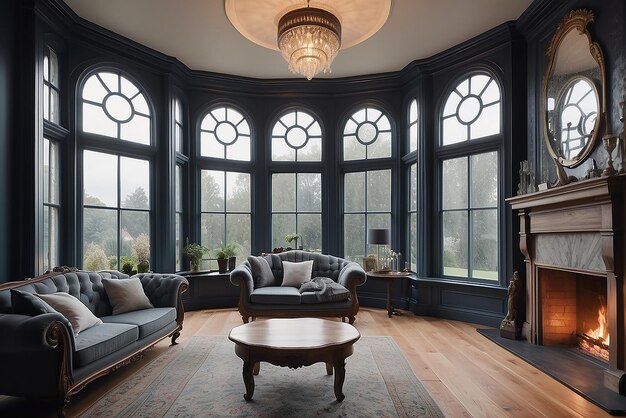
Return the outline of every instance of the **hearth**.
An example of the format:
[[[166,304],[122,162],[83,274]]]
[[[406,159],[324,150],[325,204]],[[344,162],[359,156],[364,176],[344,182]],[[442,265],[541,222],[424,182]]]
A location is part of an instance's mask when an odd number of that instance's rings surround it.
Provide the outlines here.
[[[578,353],[580,358],[586,357],[602,369],[602,379],[588,383],[592,386],[605,387],[622,395],[626,395],[626,285],[624,278],[626,271],[626,250],[624,238],[626,234],[626,174],[588,180],[508,199],[513,209],[519,211],[520,231],[520,249],[525,257],[524,319],[521,333],[527,343],[550,348],[550,352],[561,349]]]
[[[610,335],[608,329],[607,307],[606,303],[607,297],[606,278],[548,268],[539,268],[540,298],[540,337],[538,344],[560,346],[567,348],[575,348],[582,353],[604,362],[608,367]]]

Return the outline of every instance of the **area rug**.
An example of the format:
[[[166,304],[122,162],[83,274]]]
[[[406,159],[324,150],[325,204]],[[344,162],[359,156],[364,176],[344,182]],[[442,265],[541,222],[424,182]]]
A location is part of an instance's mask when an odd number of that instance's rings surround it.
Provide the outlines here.
[[[225,337],[208,337],[198,336],[191,338],[187,345],[171,347],[128,379],[110,391],[87,410],[80,417],[304,417],[322,416],[343,417],[443,417],[442,412],[414,374],[400,350],[391,337],[362,337],[354,346],[356,352],[346,360],[346,377],[343,389],[345,400],[339,403],[335,398],[333,388],[333,376],[327,375],[324,363],[320,363],[294,370],[262,363],[260,373],[255,379],[254,399],[248,402],[243,399],[242,361],[234,354],[234,344]]]

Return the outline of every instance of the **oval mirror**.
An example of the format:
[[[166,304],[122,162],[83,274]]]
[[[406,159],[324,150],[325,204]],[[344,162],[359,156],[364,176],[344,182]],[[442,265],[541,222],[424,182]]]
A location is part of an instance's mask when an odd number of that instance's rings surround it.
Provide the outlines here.
[[[587,10],[576,10],[569,13],[558,26],[547,52],[549,62],[547,71],[543,81],[542,100],[542,110],[545,142],[552,157],[558,165],[571,168],[579,165],[590,155],[601,132],[605,109],[605,72],[603,54],[597,43],[593,42],[586,26],[595,19],[593,13]]]

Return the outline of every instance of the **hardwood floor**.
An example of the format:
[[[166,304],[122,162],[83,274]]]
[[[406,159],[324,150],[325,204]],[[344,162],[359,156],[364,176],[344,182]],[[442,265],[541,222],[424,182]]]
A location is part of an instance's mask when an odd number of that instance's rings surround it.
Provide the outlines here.
[[[476,326],[461,322],[418,316],[406,312],[401,316],[388,317],[385,309],[360,308],[355,325],[363,336],[392,336],[411,365],[416,375],[423,382],[447,417],[550,417],[606,417],[611,416],[564,386],[476,332]],[[178,342],[185,344],[190,337],[196,335],[228,335],[229,330],[243,322],[235,309],[190,311],[185,314],[184,328]],[[148,353],[144,360],[119,370],[89,385],[73,398],[67,410],[67,416],[72,417],[78,415],[109,390],[168,348],[168,340],[160,343]],[[54,406],[10,398],[0,398],[0,417],[24,416],[54,416]]]

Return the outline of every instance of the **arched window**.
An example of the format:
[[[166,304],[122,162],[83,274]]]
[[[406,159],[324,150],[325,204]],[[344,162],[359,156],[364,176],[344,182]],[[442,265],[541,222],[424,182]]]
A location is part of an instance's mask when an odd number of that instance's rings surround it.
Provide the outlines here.
[[[96,134],[147,145],[151,145],[151,112],[145,96],[136,84],[118,72],[110,71],[102,71],[93,74],[84,83],[81,95],[82,101],[82,116],[81,125],[84,132]]]
[[[79,143],[82,149],[82,162],[83,208],[82,213],[83,247],[83,268],[87,270],[123,269],[125,264],[136,270],[140,261],[149,261],[152,184],[151,180],[152,170],[149,158],[141,158],[127,153],[123,147],[111,145],[111,151],[103,152],[101,139],[88,135],[79,135]],[[152,130],[151,111],[145,95],[140,87],[121,72],[109,70],[95,72],[87,78],[80,93],[80,106],[82,113],[78,121],[83,133],[88,133],[146,145],[152,144]],[[98,146],[92,148],[95,140]]]
[[[455,86],[449,94],[445,102],[441,120],[442,125],[441,145],[448,145],[498,134],[501,132],[501,96],[499,86],[494,78],[487,74],[475,74],[463,80]]]
[[[451,144],[467,143],[440,160],[442,192],[440,201],[442,256],[442,275],[479,280],[498,281],[499,255],[499,167],[500,148],[503,141],[501,133],[501,96],[499,84],[491,74],[478,73],[466,77],[451,90],[446,98],[441,115],[441,151]],[[479,138],[486,138],[480,149],[476,149],[472,141]]]
[[[389,118],[379,110],[371,107],[366,107],[352,114],[344,126],[343,139],[344,161],[357,160],[365,160],[391,157],[391,129]]]
[[[309,250],[322,251],[322,175],[320,163],[322,162],[322,131],[320,123],[315,117],[305,110],[292,110],[279,117],[272,127],[271,148],[272,162],[291,162],[296,164],[281,167],[281,171],[271,174],[272,248],[294,246],[294,242],[288,243],[285,239],[287,235],[299,234],[298,245]],[[300,171],[309,163],[305,173]]]
[[[246,257],[250,254],[251,244],[252,193],[251,188],[252,175],[248,172],[241,172],[248,169],[241,162],[251,162],[251,131],[249,122],[242,112],[229,105],[219,104],[209,109],[202,119],[200,127],[200,156],[225,160],[224,167],[216,169],[208,161],[200,161],[200,234],[202,244],[211,250],[217,248],[222,244],[235,243],[238,248],[238,257]],[[214,259],[203,263],[202,268],[214,269],[218,267]]]
[[[364,107],[353,113],[346,122],[343,131],[344,161],[359,160],[374,160],[388,158],[388,160],[376,162],[372,169],[347,172],[344,173],[344,213],[343,217],[344,237],[344,257],[354,261],[361,262],[363,256],[376,253],[376,246],[366,243],[367,229],[380,228],[391,229],[391,205],[392,164],[391,160],[392,138],[390,121],[386,114],[379,110],[371,107]]]
[[[288,113],[282,116],[274,125],[272,131],[272,140],[271,144],[272,152],[272,161],[322,161],[322,136],[320,124],[314,117],[305,111],[297,110]]]
[[[219,106],[210,110],[202,120],[200,131],[201,147],[201,156],[230,160],[245,161],[251,161],[251,135],[249,123],[242,113],[230,106]]]

